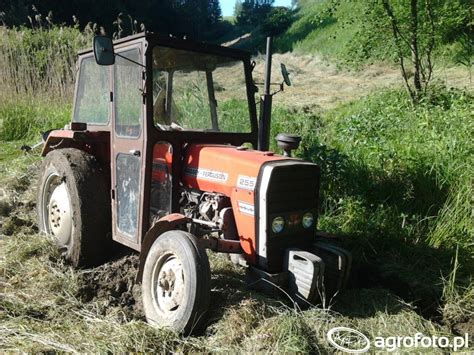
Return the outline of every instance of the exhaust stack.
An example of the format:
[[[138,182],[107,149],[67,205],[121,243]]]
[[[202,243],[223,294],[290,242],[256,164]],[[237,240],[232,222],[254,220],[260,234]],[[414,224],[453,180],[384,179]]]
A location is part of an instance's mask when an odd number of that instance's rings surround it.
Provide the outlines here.
[[[267,36],[266,51],[265,74],[264,89],[264,93],[261,97],[260,106],[259,129],[258,140],[258,150],[263,151],[269,150],[269,141],[271,122],[272,98],[270,91],[271,76],[272,48],[272,38]]]

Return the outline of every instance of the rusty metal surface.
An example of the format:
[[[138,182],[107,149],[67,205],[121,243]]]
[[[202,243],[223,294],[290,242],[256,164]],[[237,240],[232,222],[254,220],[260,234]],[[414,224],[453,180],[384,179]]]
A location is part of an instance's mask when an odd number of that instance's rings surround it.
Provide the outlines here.
[[[205,249],[209,249],[214,251],[224,253],[241,254],[243,251],[239,240],[231,240],[212,238],[202,238],[198,240],[201,246],[205,248]]]

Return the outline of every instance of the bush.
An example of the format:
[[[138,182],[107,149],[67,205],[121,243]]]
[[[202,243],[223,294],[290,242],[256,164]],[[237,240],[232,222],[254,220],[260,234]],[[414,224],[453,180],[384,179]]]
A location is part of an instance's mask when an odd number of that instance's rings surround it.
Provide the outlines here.
[[[275,36],[287,30],[293,21],[293,15],[292,11],[285,7],[276,7],[271,10],[267,16],[263,21],[262,26],[262,31],[266,34],[270,36]]]

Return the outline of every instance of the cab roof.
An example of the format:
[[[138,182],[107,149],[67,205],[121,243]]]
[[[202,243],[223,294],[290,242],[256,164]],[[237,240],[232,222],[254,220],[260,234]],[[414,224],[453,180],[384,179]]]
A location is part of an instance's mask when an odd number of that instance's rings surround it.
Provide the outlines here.
[[[233,48],[223,46],[181,38],[170,35],[167,36],[146,31],[119,39],[113,41],[114,45],[116,45],[134,41],[139,39],[143,39],[149,43],[152,47],[159,45],[193,51],[213,54],[231,57],[237,59],[250,58],[251,54],[250,52],[244,50]],[[82,55],[87,54],[93,51],[92,47],[78,51],[78,55]]]

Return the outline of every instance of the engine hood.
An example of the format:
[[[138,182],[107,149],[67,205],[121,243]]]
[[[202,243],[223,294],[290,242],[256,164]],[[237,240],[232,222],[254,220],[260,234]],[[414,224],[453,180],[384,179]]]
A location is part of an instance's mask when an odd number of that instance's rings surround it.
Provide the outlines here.
[[[189,146],[186,150],[183,170],[183,181],[185,186],[203,191],[218,192],[230,197],[235,189],[240,189],[253,191],[261,166],[266,162],[278,160],[286,160],[289,158],[269,152],[258,151],[227,145],[220,145],[197,144]]]

